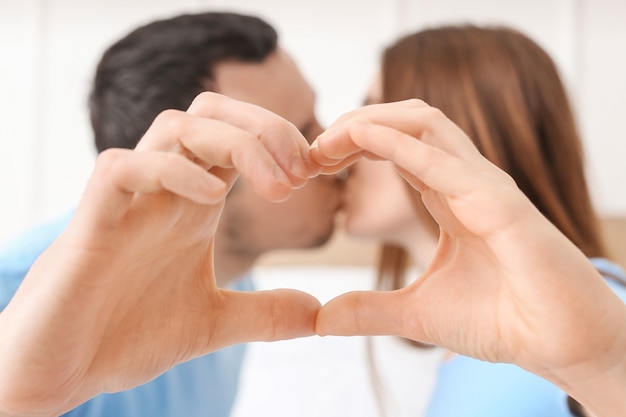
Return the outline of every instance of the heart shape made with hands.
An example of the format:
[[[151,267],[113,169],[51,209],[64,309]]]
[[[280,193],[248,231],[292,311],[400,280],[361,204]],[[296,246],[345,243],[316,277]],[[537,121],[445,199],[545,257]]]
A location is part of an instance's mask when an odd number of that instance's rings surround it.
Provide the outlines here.
[[[197,98],[187,112],[168,111],[159,116],[134,151],[114,150],[102,153],[71,225],[34,265],[8,307],[0,315],[0,331],[5,342],[0,347],[0,393],[14,413],[63,413],[98,393],[123,390],[154,378],[174,365],[231,344],[257,340],[277,340],[316,334],[357,335],[390,334],[438,345],[466,355],[497,362],[512,362],[554,381],[576,373],[585,359],[623,345],[606,341],[607,328],[622,319],[624,306],[619,301],[607,303],[600,313],[591,299],[615,299],[582,253],[537,211],[508,175],[486,160],[462,131],[439,111],[417,100],[368,106],[343,115],[310,148],[294,126],[266,110],[207,92]],[[426,273],[405,288],[390,292],[358,292],[342,295],[323,306],[311,295],[293,290],[240,293],[217,288],[213,266],[213,241],[226,196],[238,175],[244,176],[263,197],[282,200],[313,175],[337,173],[361,157],[390,160],[413,187],[420,191],[425,205],[441,228],[437,253]]]

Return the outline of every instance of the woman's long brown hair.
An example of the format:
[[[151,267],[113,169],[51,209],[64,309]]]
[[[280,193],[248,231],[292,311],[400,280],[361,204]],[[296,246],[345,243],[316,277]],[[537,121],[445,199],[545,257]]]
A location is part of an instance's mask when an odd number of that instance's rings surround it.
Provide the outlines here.
[[[501,27],[479,27],[467,25],[442,27],[424,30],[400,39],[384,51],[382,62],[383,102],[418,98],[439,109],[465,131],[487,158],[512,176],[520,188],[547,218],[589,257],[606,256],[597,218],[592,205],[585,177],[583,151],[570,103],[554,62],[543,49],[527,37],[513,29]],[[403,287],[408,258],[404,248],[386,244],[382,249],[378,274],[378,287],[382,289]],[[422,204],[419,193],[411,189],[417,207]]]

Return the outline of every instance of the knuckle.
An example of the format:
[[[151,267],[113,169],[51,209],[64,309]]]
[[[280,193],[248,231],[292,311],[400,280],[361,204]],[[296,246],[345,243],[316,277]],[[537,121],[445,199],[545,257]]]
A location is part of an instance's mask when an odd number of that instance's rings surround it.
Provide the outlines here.
[[[184,124],[182,122],[182,116],[184,112],[178,110],[168,109],[161,112],[155,119],[153,125],[161,129],[165,129],[168,131],[179,131]]]
[[[428,106],[430,107],[424,108],[424,114],[425,112],[427,119],[432,119],[437,121],[445,118],[445,116],[443,112],[438,108]]]
[[[421,108],[428,105],[423,100],[415,98],[411,98],[406,101],[409,107]]]
[[[279,137],[283,137],[284,135],[288,135],[291,131],[289,122],[277,116],[275,117],[271,117],[266,126],[263,133],[269,136],[279,135]]]
[[[276,116],[271,118],[267,125],[267,130],[272,133],[281,134],[287,134],[290,130],[290,123],[284,119],[280,117]]]
[[[129,166],[128,162],[123,162],[128,160],[128,156],[132,154],[135,151],[119,148],[110,148],[99,153],[96,159],[92,176],[94,178],[107,179],[114,181],[121,176],[123,176],[125,171],[129,170]]]
[[[97,170],[102,171],[111,171],[115,169],[119,162],[121,158],[123,158],[127,150],[115,148],[109,148],[99,153],[96,159],[96,166]]]
[[[372,121],[368,115],[366,114],[357,114],[359,115],[355,115],[350,121],[351,124],[362,123],[372,123]]]
[[[158,157],[162,162],[162,166],[171,166],[180,167],[182,162],[190,161],[183,156],[176,153],[171,153],[167,152],[165,153],[161,153],[155,154],[155,158]]]
[[[220,94],[210,91],[204,91],[196,96],[193,101],[190,107],[205,116],[210,117],[215,114],[216,114],[221,102],[227,98]]]

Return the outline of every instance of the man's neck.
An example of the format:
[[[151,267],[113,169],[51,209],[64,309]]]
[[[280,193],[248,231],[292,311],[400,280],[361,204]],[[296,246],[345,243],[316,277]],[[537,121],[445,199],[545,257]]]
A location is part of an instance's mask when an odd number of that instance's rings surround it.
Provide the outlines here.
[[[236,255],[227,251],[219,252],[216,244],[215,257],[215,274],[218,287],[224,288],[248,272],[253,267],[256,257],[244,256]]]
[[[215,274],[218,287],[224,288],[242,276],[250,271],[257,259],[262,254],[244,250],[234,242],[218,230],[214,247]]]

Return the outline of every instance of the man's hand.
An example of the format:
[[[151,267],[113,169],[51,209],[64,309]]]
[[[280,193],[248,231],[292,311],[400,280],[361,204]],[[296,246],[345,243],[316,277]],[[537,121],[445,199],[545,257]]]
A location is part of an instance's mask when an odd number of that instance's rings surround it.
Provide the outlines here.
[[[101,154],[71,225],[34,264],[9,306],[0,315],[0,414],[31,416],[58,415],[100,393],[128,389],[152,379],[177,364],[218,349],[245,341],[286,339],[313,334],[319,302],[305,293],[287,290],[241,293],[216,288],[213,266],[213,242],[225,196],[239,173],[263,196],[272,200],[284,200],[294,187],[300,187],[317,168],[309,160],[307,142],[293,125],[264,109],[211,93],[200,94],[187,112],[167,111],[159,116],[134,150],[108,150]]]

